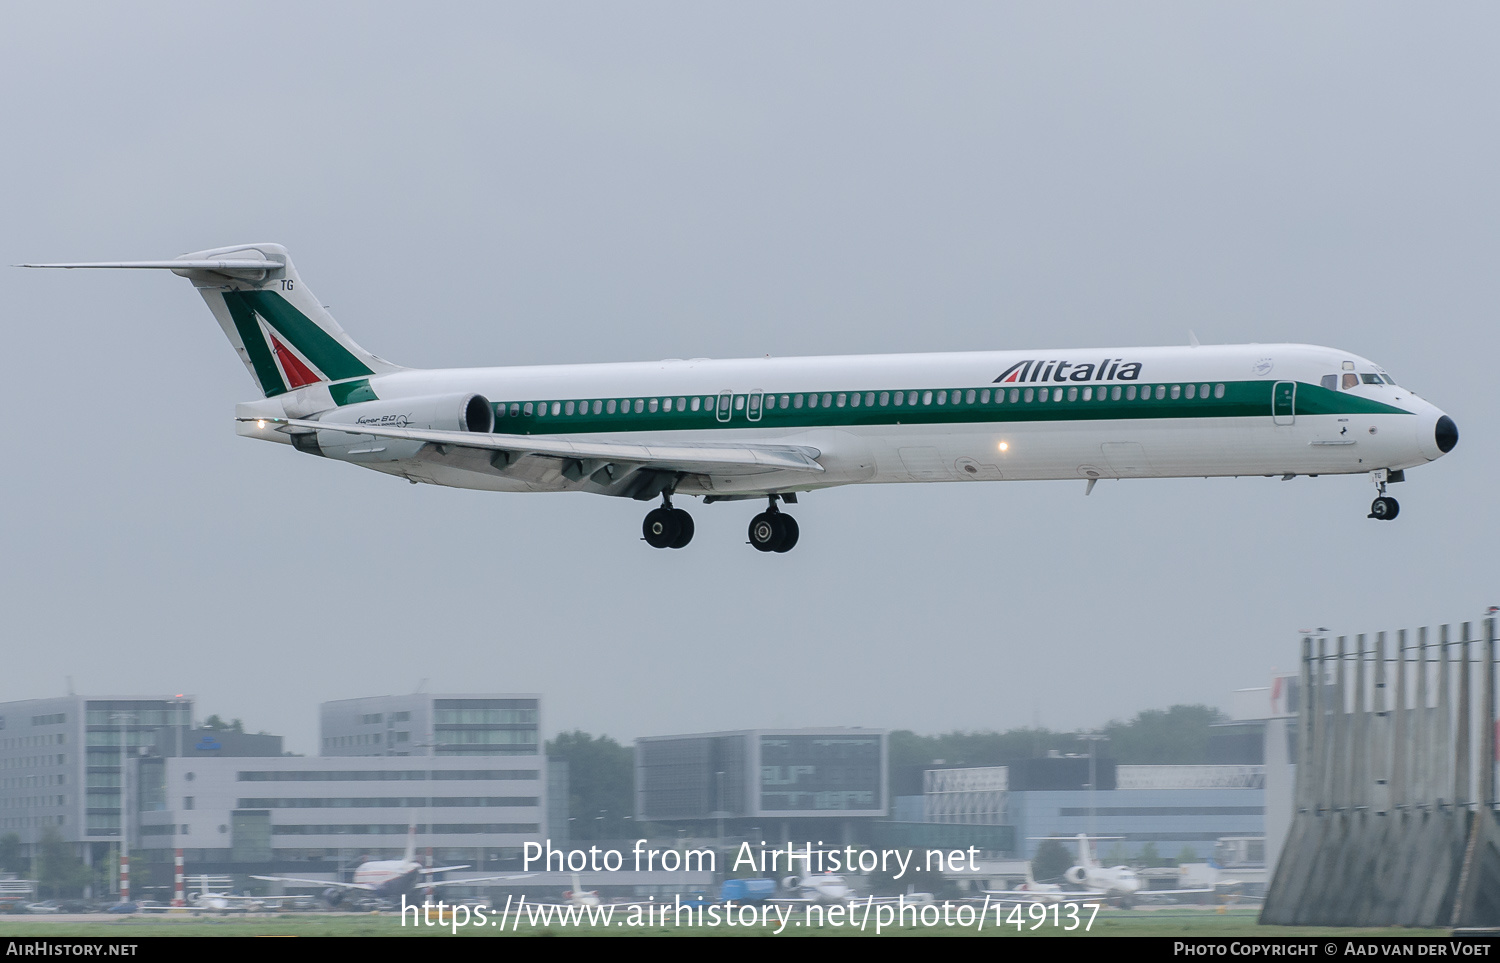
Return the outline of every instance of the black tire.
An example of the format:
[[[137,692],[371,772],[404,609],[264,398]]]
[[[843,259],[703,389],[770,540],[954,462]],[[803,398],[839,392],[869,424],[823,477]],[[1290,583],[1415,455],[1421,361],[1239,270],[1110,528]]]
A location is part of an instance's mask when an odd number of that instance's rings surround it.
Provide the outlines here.
[[[1370,517],[1380,520],[1393,520],[1399,513],[1399,504],[1395,499],[1388,496],[1382,496],[1375,499],[1371,506]]]
[[[775,517],[783,528],[783,535],[781,541],[774,550],[779,553],[789,552],[797,543],[799,538],[799,526],[792,516],[778,513]]]
[[[673,510],[657,508],[647,514],[643,522],[643,537],[652,548],[668,548],[680,535],[680,520],[674,516]]]
[[[748,540],[753,547],[762,552],[771,552],[777,549],[785,532],[784,528],[777,523],[774,513],[764,512],[757,515],[751,520],[748,531]]]
[[[683,548],[691,542],[695,531],[695,525],[691,515],[687,511],[680,509],[673,509],[672,514],[676,520],[678,527],[678,533],[669,548],[678,549]]]

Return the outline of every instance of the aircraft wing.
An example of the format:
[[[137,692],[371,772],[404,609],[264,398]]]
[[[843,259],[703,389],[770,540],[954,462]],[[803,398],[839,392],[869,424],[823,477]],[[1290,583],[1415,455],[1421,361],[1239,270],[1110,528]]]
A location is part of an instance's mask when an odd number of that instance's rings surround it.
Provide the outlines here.
[[[330,880],[319,880],[285,877],[263,876],[256,875],[251,878],[262,880],[312,886],[332,887],[373,892],[375,888],[368,884],[343,882]]]
[[[1254,901],[1263,899],[1263,897],[1249,896],[1238,893],[1230,886],[1220,886],[1218,887],[1204,887],[1137,891],[1134,896],[1168,897],[1177,895],[1200,894],[1216,894],[1223,897]]]
[[[458,865],[432,868],[423,868],[419,871],[424,875],[431,875],[451,871],[461,870],[471,868],[466,864],[462,865]]]
[[[538,874],[527,873],[523,874],[516,874],[432,881],[421,883],[422,887],[437,887],[451,885],[468,885],[496,881],[520,879],[531,877]]]
[[[984,894],[1000,902],[1033,903],[1052,903],[1077,902],[1081,900],[1100,899],[1108,896],[1104,891],[1092,890],[1058,891],[1012,890],[983,890]]]
[[[295,428],[416,441],[439,445],[502,452],[519,456],[531,454],[594,462],[623,462],[651,468],[699,473],[728,473],[750,471],[790,470],[820,473],[825,470],[815,459],[822,453],[814,448],[792,445],[720,445],[679,442],[656,444],[632,444],[604,441],[569,441],[553,437],[472,432],[376,427],[300,419],[241,417],[239,421],[264,423]]]

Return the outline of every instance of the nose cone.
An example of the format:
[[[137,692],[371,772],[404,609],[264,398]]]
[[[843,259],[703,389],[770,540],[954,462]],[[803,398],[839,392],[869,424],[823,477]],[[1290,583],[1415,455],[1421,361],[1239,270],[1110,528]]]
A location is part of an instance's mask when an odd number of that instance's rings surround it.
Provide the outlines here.
[[[1439,451],[1445,454],[1449,452],[1456,446],[1458,439],[1458,431],[1455,423],[1451,417],[1444,415],[1437,420],[1434,433],[1435,444]]]

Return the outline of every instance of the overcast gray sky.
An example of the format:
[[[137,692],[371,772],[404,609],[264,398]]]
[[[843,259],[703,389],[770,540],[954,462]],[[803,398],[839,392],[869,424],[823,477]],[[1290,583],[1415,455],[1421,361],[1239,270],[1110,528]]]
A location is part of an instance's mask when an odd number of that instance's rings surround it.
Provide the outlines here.
[[[1409,474],[1394,524],[1364,518],[1373,490],[1364,477],[1106,482],[1085,500],[1082,482],[860,486],[804,496],[798,550],[766,557],[743,544],[753,504],[692,505],[698,536],[687,551],[655,552],[638,539],[642,504],[582,495],[500,495],[424,487],[235,437],[232,406],[256,392],[198,295],[172,275],[0,271],[5,349],[0,597],[6,622],[0,700],[99,692],[194,692],[203,715],[238,716],[312,754],[320,700],[414,691],[539,691],[547,728],[638,735],[759,726],[862,725],[920,730],[1088,726],[1181,701],[1227,705],[1229,691],[1294,667],[1299,627],[1351,632],[1479,617],[1500,595],[1494,579],[1496,432],[1499,8],[1482,3],[874,4],[10,4],[1,38],[0,261],[155,258],[248,240],[286,243],[307,282],[359,342],[396,363],[431,367],[737,356],[1171,344],[1303,341],[1362,353],[1455,417],[1463,437],[1453,455]]]

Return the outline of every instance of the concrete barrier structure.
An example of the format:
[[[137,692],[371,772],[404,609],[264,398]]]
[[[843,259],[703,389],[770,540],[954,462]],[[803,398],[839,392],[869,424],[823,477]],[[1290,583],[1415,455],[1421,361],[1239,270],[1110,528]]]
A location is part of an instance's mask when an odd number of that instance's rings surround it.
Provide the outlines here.
[[[1471,624],[1398,633],[1337,639],[1331,651],[1326,638],[1303,638],[1295,815],[1260,918],[1266,924],[1447,927],[1500,925],[1500,829],[1495,816],[1496,623],[1486,619],[1483,640],[1474,637]]]

